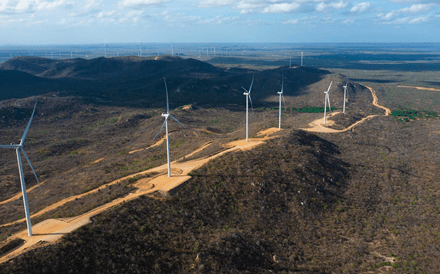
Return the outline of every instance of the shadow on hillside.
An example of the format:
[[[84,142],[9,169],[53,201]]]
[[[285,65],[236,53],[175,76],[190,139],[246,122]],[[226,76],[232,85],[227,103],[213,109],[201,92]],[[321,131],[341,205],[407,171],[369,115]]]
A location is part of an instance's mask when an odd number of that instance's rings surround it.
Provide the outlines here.
[[[194,59],[183,59],[179,57],[164,57],[159,60],[148,58],[127,57],[123,58],[99,58],[88,60],[83,59],[55,60],[33,57],[16,57],[0,65],[0,80],[0,88],[3,92],[0,96],[0,100],[15,98],[21,98],[55,92],[61,97],[77,96],[89,103],[111,106],[126,106],[143,108],[152,107],[157,108],[166,106],[165,88],[163,79],[165,75],[169,93],[170,107],[174,108],[188,104],[194,104],[205,107],[221,107],[234,110],[245,101],[242,87],[249,89],[254,74],[255,79],[252,89],[252,98],[254,107],[276,105],[272,103],[264,102],[266,98],[275,95],[281,88],[282,76],[284,76],[284,91],[287,96],[297,96],[302,95],[308,86],[319,81],[331,72],[318,69],[305,67],[291,68],[284,66],[276,69],[260,71],[255,71],[247,69],[228,71]]]
[[[358,78],[354,79],[349,79],[356,82],[364,82],[381,83],[393,83],[398,82],[400,81],[390,80],[383,80],[369,79],[365,79]]]
[[[424,83],[432,85],[435,85],[440,86],[440,82],[430,81],[424,81]]]

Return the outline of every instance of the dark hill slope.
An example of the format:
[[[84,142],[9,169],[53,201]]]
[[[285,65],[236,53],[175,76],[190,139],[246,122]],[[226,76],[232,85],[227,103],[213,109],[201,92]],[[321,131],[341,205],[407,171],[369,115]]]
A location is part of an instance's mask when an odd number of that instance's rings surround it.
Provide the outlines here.
[[[192,180],[172,198],[157,200],[145,197],[128,203],[117,209],[100,215],[94,219],[93,223],[67,236],[62,243],[26,253],[22,256],[0,266],[0,272],[11,273],[121,273],[186,273],[190,272],[211,273],[268,273],[272,271],[312,271],[330,272],[347,263],[353,257],[351,249],[345,254],[335,253],[337,249],[328,249],[327,258],[321,257],[314,262],[310,254],[314,254],[315,245],[321,243],[341,247],[338,236],[329,234],[326,227],[320,227],[320,223],[343,196],[348,165],[337,158],[338,149],[334,144],[304,132],[294,131],[284,138],[272,140],[265,145],[253,150],[225,155],[194,172]],[[278,263],[273,260],[274,255],[280,258]],[[196,260],[197,253],[200,259]]]
[[[24,98],[37,95],[44,94],[55,91],[59,90],[63,85],[61,81],[53,80],[35,76],[26,72],[19,71],[15,70],[0,70],[0,101],[12,98]]]
[[[89,60],[82,59],[62,60],[52,60],[34,57],[12,58],[0,66],[0,72],[13,69],[18,70],[23,76],[29,78],[29,73],[39,77],[40,84],[28,84],[26,78],[22,82],[18,78],[11,92],[2,94],[0,100],[24,97],[41,94],[43,88],[49,92],[59,91],[61,96],[77,96],[88,98],[93,102],[103,104],[146,107],[158,107],[158,102],[165,102],[163,77],[166,77],[170,94],[170,102],[173,108],[189,103],[212,106],[232,107],[241,104],[244,100],[242,87],[249,88],[252,78],[252,74],[256,74],[252,92],[253,103],[257,106],[271,105],[267,98],[276,95],[276,91],[280,91],[282,74],[285,78],[285,96],[299,96],[311,85],[322,80],[329,72],[322,70],[301,67],[295,68],[281,67],[277,69],[261,71],[245,70],[231,72],[194,59],[183,59],[179,57],[164,57],[158,60],[131,57],[117,58],[100,58]],[[36,88],[36,93],[29,89],[30,85]],[[5,84],[0,82],[0,90]]]
[[[162,76],[176,71],[180,72],[207,73],[222,73],[221,69],[216,68],[209,64],[192,59],[184,59],[177,57],[160,58],[157,60],[145,58],[128,57],[120,58],[106,58],[102,57],[89,60],[79,58],[75,59],[54,60],[37,57],[16,57],[0,65],[0,69],[6,70],[16,70],[26,72],[38,76],[48,78],[70,78],[96,80],[117,81],[129,80],[141,78],[154,74],[158,74]]]

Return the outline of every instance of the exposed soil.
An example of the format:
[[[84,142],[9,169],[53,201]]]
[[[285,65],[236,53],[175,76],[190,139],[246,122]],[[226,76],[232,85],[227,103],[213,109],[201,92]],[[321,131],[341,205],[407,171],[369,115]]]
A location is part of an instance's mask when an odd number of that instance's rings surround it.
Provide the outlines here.
[[[348,90],[347,114],[337,114],[330,118],[332,133],[308,133],[296,130],[284,130],[277,134],[282,137],[271,140],[255,149],[228,153],[191,173],[192,179],[172,197],[156,192],[122,204],[93,218],[92,223],[64,236],[57,244],[45,246],[45,242],[38,243],[41,247],[0,265],[1,273],[189,273],[308,273],[312,272],[329,273],[436,273],[440,267],[436,259],[439,255],[439,172],[438,142],[440,121],[436,118],[400,122],[378,103],[388,99],[389,94],[381,89],[377,96],[373,89],[350,82]],[[97,103],[106,89],[98,90],[96,98],[70,96],[72,90],[62,94],[56,93],[25,99],[0,101],[0,113],[6,122],[0,125],[0,140],[5,144],[19,140],[36,98],[41,101],[25,148],[40,177],[45,195],[41,196],[26,165],[26,180],[33,189],[28,193],[32,214],[36,213],[61,200],[78,194],[87,194],[63,208],[55,207],[49,216],[69,217],[114,198],[126,195],[131,189],[122,183],[110,191],[105,185],[122,177],[154,168],[165,163],[165,143],[152,147],[158,140],[151,140],[162,124],[161,109],[116,106],[116,97],[127,93],[110,93],[109,103]],[[188,111],[181,111],[182,101],[178,102],[172,114],[192,129],[182,130],[172,123],[171,150],[173,160],[180,159],[181,169],[172,169],[175,175],[190,167],[191,160],[207,157],[222,150],[221,145],[234,141],[242,146],[244,134],[243,106],[228,105],[227,109],[209,106],[205,103]],[[281,81],[277,76],[289,70],[291,80],[285,80],[295,97],[285,98],[290,107],[318,106],[330,81],[335,84],[330,94],[332,105],[341,108],[345,80],[341,76],[304,68],[299,71],[308,79],[295,83],[297,72],[284,68],[260,72],[255,86],[269,91]],[[23,218],[23,211],[15,160],[8,152],[0,151],[0,178],[2,189],[0,206],[2,223]],[[223,76],[222,70],[203,68],[196,61],[191,68],[198,76],[179,89],[195,96],[191,91],[218,82],[217,88],[226,93],[232,86],[223,88],[220,83],[234,79],[231,83],[245,86],[250,83],[248,69],[234,73],[248,73],[245,77]],[[257,142],[260,129],[277,126],[278,111],[256,109],[250,127],[251,134]],[[283,128],[293,126],[303,128],[312,122],[318,123],[323,114],[302,114],[283,110]],[[0,239],[25,229],[25,222],[0,228]],[[264,92],[255,101],[262,106],[274,106],[279,98]],[[71,74],[66,70],[58,76],[44,76],[52,80],[80,79],[85,70]],[[183,80],[176,69],[172,74],[171,86],[177,91]],[[43,225],[45,215],[33,219],[37,232]],[[55,227],[68,225],[58,218],[46,224]],[[341,132],[354,122],[363,120],[355,129]],[[103,71],[98,78],[113,77],[112,71]],[[115,71],[132,66],[118,62]],[[48,72],[47,66],[40,64],[41,72]],[[99,66],[109,65],[101,60]],[[158,84],[154,91],[163,89]]]

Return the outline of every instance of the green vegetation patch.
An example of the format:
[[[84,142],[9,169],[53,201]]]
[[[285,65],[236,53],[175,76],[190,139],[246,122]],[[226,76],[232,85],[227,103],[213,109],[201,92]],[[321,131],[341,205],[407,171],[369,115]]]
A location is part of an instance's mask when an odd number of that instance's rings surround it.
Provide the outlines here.
[[[392,111],[391,115],[400,121],[402,121],[409,122],[410,120],[423,119],[428,119],[439,118],[438,114],[434,111],[430,111],[424,110],[421,111],[409,109],[404,109],[406,110],[400,110]]]

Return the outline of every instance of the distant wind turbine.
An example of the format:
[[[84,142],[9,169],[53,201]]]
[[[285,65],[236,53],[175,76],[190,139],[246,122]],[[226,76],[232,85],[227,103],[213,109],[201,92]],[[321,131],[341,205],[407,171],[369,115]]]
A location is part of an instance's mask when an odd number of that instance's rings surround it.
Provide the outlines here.
[[[251,97],[251,90],[253,85],[254,79],[254,74],[252,80],[249,90],[250,91],[246,90],[243,86],[242,89],[246,91],[242,94],[246,96],[246,140],[248,143],[249,119],[248,102],[250,101],[252,109],[253,109],[253,107]]]
[[[169,141],[168,122],[168,118],[170,117],[180,124],[183,128],[185,128],[182,123],[180,123],[177,119],[170,115],[169,106],[168,93],[166,81],[165,77],[164,76],[164,80],[166,91],[167,109],[167,113],[161,115],[166,118],[165,119],[164,123],[157,134],[156,135],[153,139],[155,139],[159,134],[162,130],[165,125],[166,131],[166,135],[167,153],[167,157],[168,173],[168,177],[171,177],[170,157]]]
[[[29,208],[27,196],[24,176],[21,158],[20,151],[25,157],[34,174],[40,188],[41,193],[43,193],[37,176],[33,167],[30,161],[23,148],[24,142],[29,129],[36,109],[37,103],[36,101],[33,112],[20,142],[18,145],[14,144],[6,145],[0,145],[0,148],[12,149],[16,149],[17,160],[19,169],[19,173],[22,191],[24,206],[27,226],[28,232],[28,236],[32,236],[32,228]]]
[[[278,92],[276,93],[280,95],[279,102],[279,130],[281,130],[281,116],[282,104],[281,100],[283,100],[284,101],[284,105],[286,105],[284,97],[283,92],[284,78],[282,75],[282,87],[280,92]]]
[[[303,52],[301,52],[301,68],[303,65]]]
[[[344,87],[344,95],[343,108],[343,112],[345,115],[345,111],[346,97],[346,93],[348,85],[348,80],[347,78],[346,85],[342,87]]]
[[[328,90],[324,92],[325,94],[325,101],[324,116],[324,125],[326,122],[326,114],[327,102],[328,100],[330,110],[332,108],[330,107],[329,92],[332,84],[332,80],[328,88]]]
[[[106,39],[103,47],[104,48],[104,52],[105,58],[107,57],[106,50],[107,50]]]

